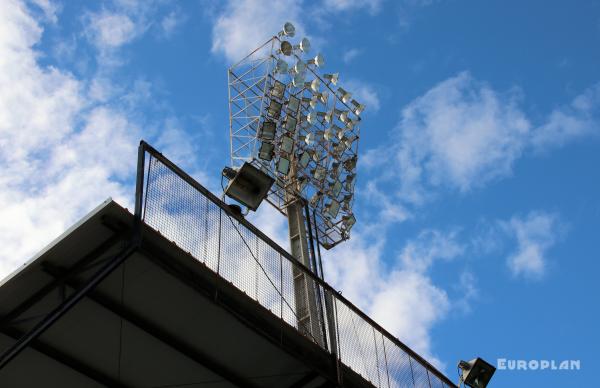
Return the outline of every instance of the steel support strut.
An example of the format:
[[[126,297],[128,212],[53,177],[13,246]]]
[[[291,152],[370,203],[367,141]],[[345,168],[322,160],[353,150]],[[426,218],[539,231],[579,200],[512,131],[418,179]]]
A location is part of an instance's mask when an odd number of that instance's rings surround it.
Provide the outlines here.
[[[68,298],[50,313],[28,332],[24,335],[0,356],[0,370],[25,349],[29,344],[43,333],[72,308],[95,287],[119,266],[137,249],[137,245],[131,244],[116,255],[99,270],[92,277],[84,286]]]

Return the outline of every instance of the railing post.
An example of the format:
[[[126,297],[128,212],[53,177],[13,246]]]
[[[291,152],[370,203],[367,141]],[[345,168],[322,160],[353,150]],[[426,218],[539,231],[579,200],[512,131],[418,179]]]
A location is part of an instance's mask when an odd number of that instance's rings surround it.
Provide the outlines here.
[[[146,143],[142,140],[139,145],[138,150],[137,170],[136,175],[135,207],[134,212],[136,222],[141,222],[142,214],[143,199],[144,191],[143,193],[144,180],[145,158],[146,147]]]

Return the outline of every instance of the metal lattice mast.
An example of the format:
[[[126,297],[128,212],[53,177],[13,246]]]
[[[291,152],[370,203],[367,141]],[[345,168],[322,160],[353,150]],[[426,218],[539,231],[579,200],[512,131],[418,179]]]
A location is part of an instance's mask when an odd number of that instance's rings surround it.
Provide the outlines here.
[[[356,220],[352,210],[358,153],[360,115],[365,107],[351,97],[350,93],[338,85],[339,74],[321,74],[320,70],[324,65],[324,58],[320,53],[311,58],[304,58],[310,50],[310,42],[305,38],[294,44],[288,40],[296,34],[293,25],[286,23],[285,28],[228,70],[229,91],[231,166],[239,169],[245,163],[250,163],[272,178],[274,182],[266,199],[288,218],[291,253],[297,260],[318,274],[310,254],[307,236],[307,223],[312,222],[303,215],[304,206],[308,206],[314,215],[313,221],[318,244],[329,249],[347,239]],[[295,295],[299,327],[310,332],[317,341],[324,340],[326,325],[324,317],[319,315],[321,300],[315,287],[300,271],[295,272]],[[330,337],[330,345],[336,341]]]

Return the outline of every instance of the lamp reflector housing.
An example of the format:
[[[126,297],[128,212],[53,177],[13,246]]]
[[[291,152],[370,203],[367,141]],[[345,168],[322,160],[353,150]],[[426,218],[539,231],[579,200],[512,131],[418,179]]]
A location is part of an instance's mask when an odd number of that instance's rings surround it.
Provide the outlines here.
[[[300,99],[294,96],[290,96],[288,100],[288,104],[287,106],[288,112],[292,114],[295,117],[297,113],[300,105]]]
[[[281,141],[281,150],[289,154],[292,152],[294,143],[293,139],[287,136],[282,136]]]
[[[293,24],[289,22],[286,22],[283,27],[283,28],[278,34],[278,36],[294,37],[295,35],[295,28]]]
[[[331,217],[332,218],[336,218],[339,212],[340,206],[339,202],[336,202],[338,201],[332,199],[330,203],[326,205],[326,208],[327,212]]]
[[[292,54],[293,48],[290,42],[286,41],[282,41],[280,45],[280,52],[285,55],[288,56]]]
[[[334,73],[332,74],[324,74],[323,77],[324,78],[334,85],[337,85],[337,83],[339,79],[339,73]]]
[[[280,74],[284,74],[288,72],[288,67],[289,69],[288,63],[283,60],[284,59],[279,58],[277,61],[275,68],[275,72]]]
[[[496,368],[479,357],[468,362],[462,361],[458,364],[462,371],[462,379],[467,386],[474,388],[485,388],[488,384],[495,372]]]
[[[271,143],[266,142],[262,142],[259,150],[259,154],[258,155],[260,159],[268,161],[272,160],[274,152],[274,145]]]
[[[323,67],[325,64],[325,60],[322,54],[320,53],[318,53],[314,58],[309,60],[308,63],[316,65],[318,67]]]
[[[283,83],[279,81],[275,81],[275,82],[272,88],[271,95],[279,99],[283,98],[285,91],[286,87]]]
[[[299,165],[303,168],[306,168],[308,165],[310,161],[311,157],[309,153],[308,152],[304,152],[300,157],[299,161]]]
[[[267,120],[263,122],[259,132],[259,137],[264,140],[273,140],[275,137],[276,127],[276,123],[272,121]]]
[[[225,190],[225,194],[231,198],[239,202],[254,212],[266,196],[274,181],[274,179],[262,171],[251,165],[247,161],[236,173],[234,177],[229,182]],[[224,169],[224,175],[230,178],[230,174],[226,175]]]
[[[310,50],[311,46],[310,42],[305,36],[300,42],[299,44],[294,46],[294,48],[298,49],[304,53],[306,53]]]
[[[271,100],[269,105],[267,109],[267,113],[272,117],[275,119],[279,119],[281,113],[282,105],[282,104],[274,100]]]
[[[287,175],[289,173],[290,167],[290,160],[284,157],[280,157],[278,162],[277,165],[277,171],[283,175]]]

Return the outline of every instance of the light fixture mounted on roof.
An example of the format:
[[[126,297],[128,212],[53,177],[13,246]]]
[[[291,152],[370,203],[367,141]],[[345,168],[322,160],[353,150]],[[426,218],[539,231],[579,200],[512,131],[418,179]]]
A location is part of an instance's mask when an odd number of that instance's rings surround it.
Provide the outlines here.
[[[246,162],[238,171],[228,167],[223,170],[223,176],[229,180],[229,182],[225,190],[225,194],[231,198],[239,202],[254,212],[266,196],[274,181],[274,179],[250,164]]]
[[[460,375],[459,388],[463,382],[467,386],[474,388],[485,388],[488,384],[495,372],[496,368],[479,357],[470,361],[459,361],[458,367],[460,370]]]

